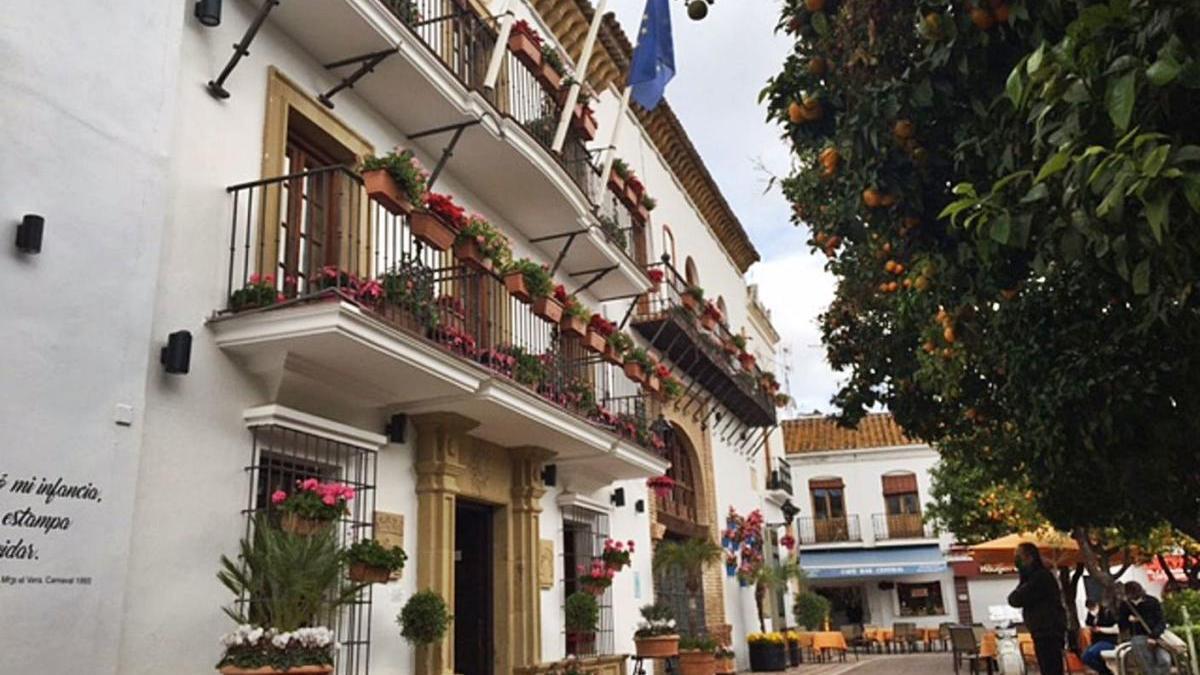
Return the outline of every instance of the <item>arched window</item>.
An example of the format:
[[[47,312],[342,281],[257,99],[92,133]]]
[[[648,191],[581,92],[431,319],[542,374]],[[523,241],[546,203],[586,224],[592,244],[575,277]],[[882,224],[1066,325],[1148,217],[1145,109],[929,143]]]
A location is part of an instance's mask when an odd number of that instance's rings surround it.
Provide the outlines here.
[[[670,255],[670,260],[673,265],[677,264],[675,239],[672,231],[668,225],[664,224],[662,227],[662,254]]]
[[[688,256],[685,262],[685,278],[688,285],[691,286],[699,285],[698,275],[695,264],[691,256]]]

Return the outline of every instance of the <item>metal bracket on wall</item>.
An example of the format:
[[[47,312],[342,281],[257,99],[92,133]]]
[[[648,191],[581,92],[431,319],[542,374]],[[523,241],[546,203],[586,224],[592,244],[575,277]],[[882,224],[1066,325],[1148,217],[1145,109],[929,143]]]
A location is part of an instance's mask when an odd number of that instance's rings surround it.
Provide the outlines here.
[[[359,68],[349,75],[341,79],[339,83],[328,91],[317,96],[318,100],[329,109],[334,109],[333,97],[345,89],[351,89],[357,81],[374,70],[385,58],[400,52],[399,46],[388,49],[361,55],[329,63],[323,66],[329,70],[351,65],[359,64]]]
[[[550,270],[551,277],[555,274],[559,268],[565,256],[573,244],[577,236],[588,233],[586,229],[582,229],[573,231],[533,238],[528,241],[533,244],[565,238],[566,242],[558,254],[554,263]]]
[[[223,100],[229,98],[230,94],[224,87],[225,82],[242,58],[249,55],[248,49],[272,9],[280,4],[281,0],[264,0],[257,14],[238,43],[233,45],[234,53],[221,72],[215,80],[210,80],[206,86],[207,91],[215,98]]]
[[[442,154],[427,181],[427,188],[431,189],[448,161],[453,155],[454,150],[462,135],[466,129],[483,123],[481,118],[464,122],[437,127],[407,135],[408,140],[415,140],[429,136],[450,132],[454,132],[449,143],[443,149]]]
[[[608,267],[583,271],[570,274],[572,277],[593,274],[592,278],[576,289],[574,294],[578,294],[584,291],[605,277],[612,271],[617,269],[616,265]]]

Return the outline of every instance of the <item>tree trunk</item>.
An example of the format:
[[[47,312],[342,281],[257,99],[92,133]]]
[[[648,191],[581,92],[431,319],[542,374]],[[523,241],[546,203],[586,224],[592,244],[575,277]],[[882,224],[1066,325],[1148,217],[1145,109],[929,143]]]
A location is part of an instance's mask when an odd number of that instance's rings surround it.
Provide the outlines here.
[[[1105,604],[1114,609],[1118,606],[1119,601],[1124,598],[1123,588],[1112,575],[1107,564],[1107,560],[1102,560],[1089,537],[1085,528],[1077,527],[1072,531],[1072,535],[1080,547],[1081,561],[1091,577],[1097,580],[1104,590]]]
[[[1079,630],[1080,626],[1076,600],[1079,583],[1082,576],[1083,565],[1079,563],[1073,573],[1070,568],[1060,567],[1058,571],[1062,598],[1067,617],[1067,625],[1068,629],[1067,638],[1069,647],[1072,651],[1079,652]]]
[[[755,597],[756,607],[760,628],[760,632],[766,632],[765,624],[764,603],[767,590],[765,585],[760,580],[755,587]]]

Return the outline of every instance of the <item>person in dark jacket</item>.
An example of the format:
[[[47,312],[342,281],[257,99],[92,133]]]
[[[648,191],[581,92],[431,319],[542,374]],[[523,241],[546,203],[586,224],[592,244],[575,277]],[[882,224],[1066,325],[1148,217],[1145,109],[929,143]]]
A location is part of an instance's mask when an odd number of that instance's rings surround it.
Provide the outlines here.
[[[1103,659],[1103,652],[1113,650],[1119,641],[1118,617],[1107,608],[1102,606],[1094,600],[1088,600],[1085,605],[1088,613],[1086,624],[1091,632],[1092,639],[1090,647],[1080,656],[1083,663],[1101,675],[1114,675]]]
[[[1164,675],[1170,672],[1171,658],[1165,649],[1159,644],[1159,640],[1166,629],[1165,619],[1162,606],[1158,599],[1148,595],[1139,583],[1131,581],[1124,585],[1125,598],[1119,613],[1119,626],[1129,633],[1133,653],[1142,673],[1146,675]]]
[[[1024,542],[1018,547],[1015,561],[1020,577],[1019,585],[1007,598],[1011,606],[1022,609],[1024,621],[1032,636],[1041,675],[1062,675],[1064,671],[1064,647],[1067,629],[1067,620],[1060,589],[1052,571],[1046,567],[1035,544]]]

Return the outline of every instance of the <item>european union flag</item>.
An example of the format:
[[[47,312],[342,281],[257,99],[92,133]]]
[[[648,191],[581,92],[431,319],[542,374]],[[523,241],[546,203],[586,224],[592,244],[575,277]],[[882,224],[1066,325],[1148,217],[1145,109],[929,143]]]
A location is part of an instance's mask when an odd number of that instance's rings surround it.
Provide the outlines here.
[[[633,100],[647,110],[653,110],[662,99],[666,85],[675,75],[673,44],[668,0],[647,0],[628,79]]]

